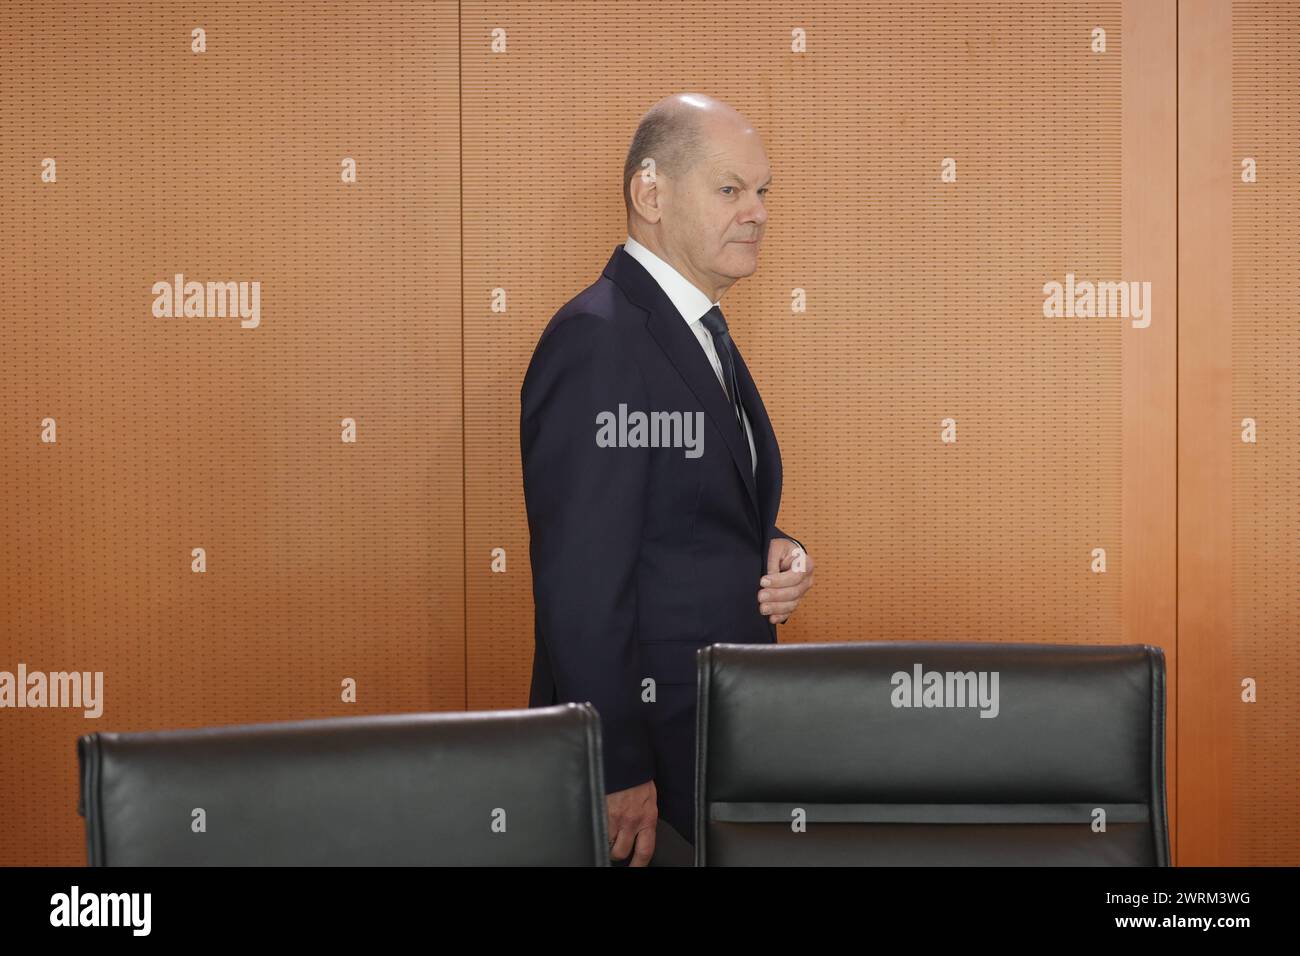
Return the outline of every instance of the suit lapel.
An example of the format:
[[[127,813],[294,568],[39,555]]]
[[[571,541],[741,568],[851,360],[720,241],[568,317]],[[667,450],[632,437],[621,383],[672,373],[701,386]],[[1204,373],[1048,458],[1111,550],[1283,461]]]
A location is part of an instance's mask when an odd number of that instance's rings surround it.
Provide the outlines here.
[[[748,493],[752,510],[762,535],[762,522],[754,473],[747,440],[735,421],[735,414],[704,350],[668,296],[650,274],[619,243],[602,273],[620,286],[629,299],[647,312],[647,329],[699,401],[726,443]],[[762,455],[759,451],[756,417],[742,383],[741,390],[755,433],[756,450],[762,463]],[[746,369],[743,377],[752,393],[753,385]],[[737,375],[741,376],[742,362],[738,362]],[[765,411],[761,416],[766,424]]]

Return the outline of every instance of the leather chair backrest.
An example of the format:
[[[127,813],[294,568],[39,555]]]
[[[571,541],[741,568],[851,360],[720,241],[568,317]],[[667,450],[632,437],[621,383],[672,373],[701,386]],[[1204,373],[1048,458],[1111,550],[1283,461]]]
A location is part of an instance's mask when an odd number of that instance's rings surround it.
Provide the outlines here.
[[[466,713],[423,713],[322,719],[158,732],[96,733],[78,739],[82,800],[90,865],[609,865],[599,719],[590,704],[562,704],[550,707]]]
[[[698,652],[696,859],[698,865],[776,864],[917,865],[1169,865],[1164,756],[1165,674],[1163,653],[1157,647],[994,643],[860,642],[786,645],[715,644]]]

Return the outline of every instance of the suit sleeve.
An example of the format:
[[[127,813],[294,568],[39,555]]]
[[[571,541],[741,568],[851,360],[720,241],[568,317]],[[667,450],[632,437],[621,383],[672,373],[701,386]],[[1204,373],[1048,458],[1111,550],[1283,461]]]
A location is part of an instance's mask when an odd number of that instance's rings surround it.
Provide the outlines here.
[[[642,669],[637,645],[637,573],[650,461],[646,448],[598,446],[598,415],[605,411],[617,416],[620,402],[632,410],[647,410],[647,393],[641,371],[615,326],[596,316],[577,315],[564,318],[547,332],[539,344],[521,389],[521,450],[537,627],[546,647],[559,701],[590,701],[600,715],[606,793],[624,789],[654,778],[654,761],[641,694]]]

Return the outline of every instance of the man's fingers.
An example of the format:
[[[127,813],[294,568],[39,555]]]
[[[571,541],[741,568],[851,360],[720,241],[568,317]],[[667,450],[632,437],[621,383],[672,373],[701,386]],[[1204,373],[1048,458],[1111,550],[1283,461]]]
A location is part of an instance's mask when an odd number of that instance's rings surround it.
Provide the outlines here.
[[[800,549],[796,548],[787,554],[783,560],[783,566],[782,570],[792,569],[806,571],[811,571],[813,568],[813,560],[810,554]],[[796,563],[801,566],[796,568]]]
[[[806,591],[808,586],[806,582],[790,587],[774,588],[770,587],[760,589],[758,596],[759,601],[765,603],[774,603],[786,601],[798,600]]]
[[[610,850],[610,855],[611,859],[620,860],[625,859],[632,852],[634,843],[634,835],[626,829],[619,829]]]
[[[814,583],[814,577],[810,574],[802,576],[793,584],[786,586],[780,586],[779,582],[774,582],[774,585],[760,586],[758,593],[760,601],[769,599],[775,601],[800,599]],[[767,580],[774,580],[770,576]]]
[[[760,580],[760,586],[765,587],[789,587],[797,584],[806,577],[806,572],[788,571],[783,572],[769,573],[763,576]],[[768,584],[762,584],[763,580],[769,582]]]
[[[652,823],[639,831],[636,835],[635,848],[630,866],[647,866],[654,854],[656,843],[656,823]]]
[[[798,559],[805,556],[805,552],[798,548],[796,548],[785,554],[781,561],[781,567],[777,569],[778,571],[790,570]],[[807,570],[806,566],[801,570]]]
[[[769,561],[769,572],[760,578],[760,588],[757,594],[759,609],[774,624],[784,623],[795,610],[803,596],[815,581],[809,556],[804,569],[773,572]],[[806,552],[796,549],[787,559],[806,556]],[[782,563],[793,563],[791,559]]]

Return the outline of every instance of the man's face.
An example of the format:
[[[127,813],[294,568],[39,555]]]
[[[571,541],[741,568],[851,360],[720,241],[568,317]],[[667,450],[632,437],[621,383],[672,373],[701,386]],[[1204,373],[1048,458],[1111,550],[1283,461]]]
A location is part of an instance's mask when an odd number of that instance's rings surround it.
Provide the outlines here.
[[[665,216],[664,227],[670,234],[667,244],[676,248],[695,274],[709,285],[723,288],[755,272],[767,216],[765,203],[772,174],[756,132],[730,126],[711,134],[703,155],[672,194],[672,214]]]

